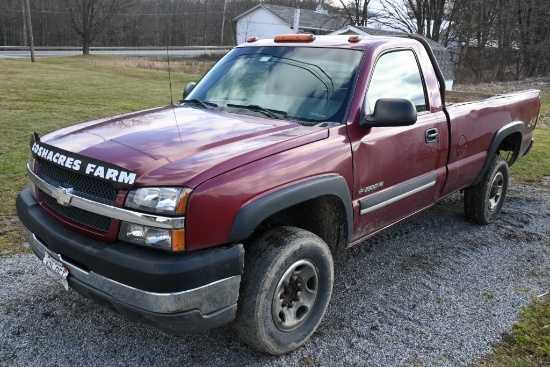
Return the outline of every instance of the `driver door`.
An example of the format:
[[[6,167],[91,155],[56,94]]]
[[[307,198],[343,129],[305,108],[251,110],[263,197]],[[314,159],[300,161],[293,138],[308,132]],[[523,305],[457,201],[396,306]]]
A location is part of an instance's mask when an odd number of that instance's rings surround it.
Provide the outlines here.
[[[416,107],[418,116],[417,121],[414,125],[401,127],[372,127],[363,137],[357,146],[354,155],[356,175],[356,193],[359,204],[358,231],[356,238],[366,235],[391,224],[432,204],[437,184],[437,170],[442,163],[439,158],[440,142],[439,136],[440,128],[446,121],[443,112],[431,113],[420,67],[412,49],[401,49],[382,54],[377,60],[366,95],[366,113],[370,115],[378,98],[402,98],[411,100]]]

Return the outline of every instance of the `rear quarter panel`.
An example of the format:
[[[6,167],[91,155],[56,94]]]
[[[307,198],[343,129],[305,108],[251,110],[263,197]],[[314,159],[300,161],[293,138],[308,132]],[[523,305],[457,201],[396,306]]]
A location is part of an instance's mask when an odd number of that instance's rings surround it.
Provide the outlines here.
[[[477,177],[487,157],[488,151],[496,132],[508,124],[515,122],[522,122],[525,128],[520,151],[520,156],[526,151],[532,139],[533,132],[540,107],[540,93],[536,90],[524,91],[500,95],[479,101],[449,105],[447,109],[450,119],[450,144],[448,166],[448,178],[442,196],[470,185]]]

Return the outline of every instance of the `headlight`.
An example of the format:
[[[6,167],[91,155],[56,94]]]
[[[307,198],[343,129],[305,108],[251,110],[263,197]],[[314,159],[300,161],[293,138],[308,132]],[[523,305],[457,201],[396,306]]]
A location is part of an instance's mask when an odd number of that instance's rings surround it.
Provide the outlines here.
[[[192,189],[179,187],[145,187],[131,190],[128,195],[125,202],[125,207],[156,214],[163,215],[180,215],[185,214],[188,200]],[[123,241],[144,246],[176,252],[185,250],[185,231],[183,228],[177,229],[168,229],[138,224],[122,221],[119,233],[119,239]]]
[[[148,212],[159,214],[166,214],[171,215],[180,214],[184,214],[186,208],[187,200],[191,191],[190,189],[178,187],[145,187],[131,190],[128,195],[125,204],[126,207]]]
[[[119,235],[119,239],[123,241],[154,248],[177,252],[185,249],[184,234],[184,229],[178,229],[174,230],[151,227],[122,221]]]

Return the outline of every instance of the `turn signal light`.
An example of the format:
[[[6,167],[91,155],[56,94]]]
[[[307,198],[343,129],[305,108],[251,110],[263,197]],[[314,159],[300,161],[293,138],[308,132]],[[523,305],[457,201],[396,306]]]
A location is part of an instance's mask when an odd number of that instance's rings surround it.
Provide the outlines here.
[[[185,230],[183,229],[172,230],[172,251],[177,252],[185,250]]]

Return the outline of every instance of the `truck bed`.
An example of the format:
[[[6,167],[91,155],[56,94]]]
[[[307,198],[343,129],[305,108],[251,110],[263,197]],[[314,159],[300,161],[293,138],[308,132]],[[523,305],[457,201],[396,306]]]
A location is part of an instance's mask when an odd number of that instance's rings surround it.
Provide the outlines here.
[[[446,101],[448,105],[458,103],[471,102],[489,98],[496,96],[495,94],[483,93],[478,92],[456,91],[446,91]]]
[[[523,124],[521,146],[518,153],[520,157],[526,152],[531,143],[538,113],[540,104],[540,93],[536,90],[527,90],[494,95],[480,93],[448,91],[446,95],[448,103],[447,112],[449,116],[451,136],[448,165],[449,173],[448,183],[445,188],[447,192],[471,185],[485,161],[489,152],[486,148],[490,147],[496,132],[512,124]],[[514,161],[509,161],[510,166]]]
[[[467,103],[481,101],[486,99],[495,98],[502,98],[518,94],[525,94],[533,91],[534,90],[529,90],[498,94],[483,93],[479,92],[459,91],[453,91],[445,91],[445,97],[446,105],[448,106],[461,103]]]

